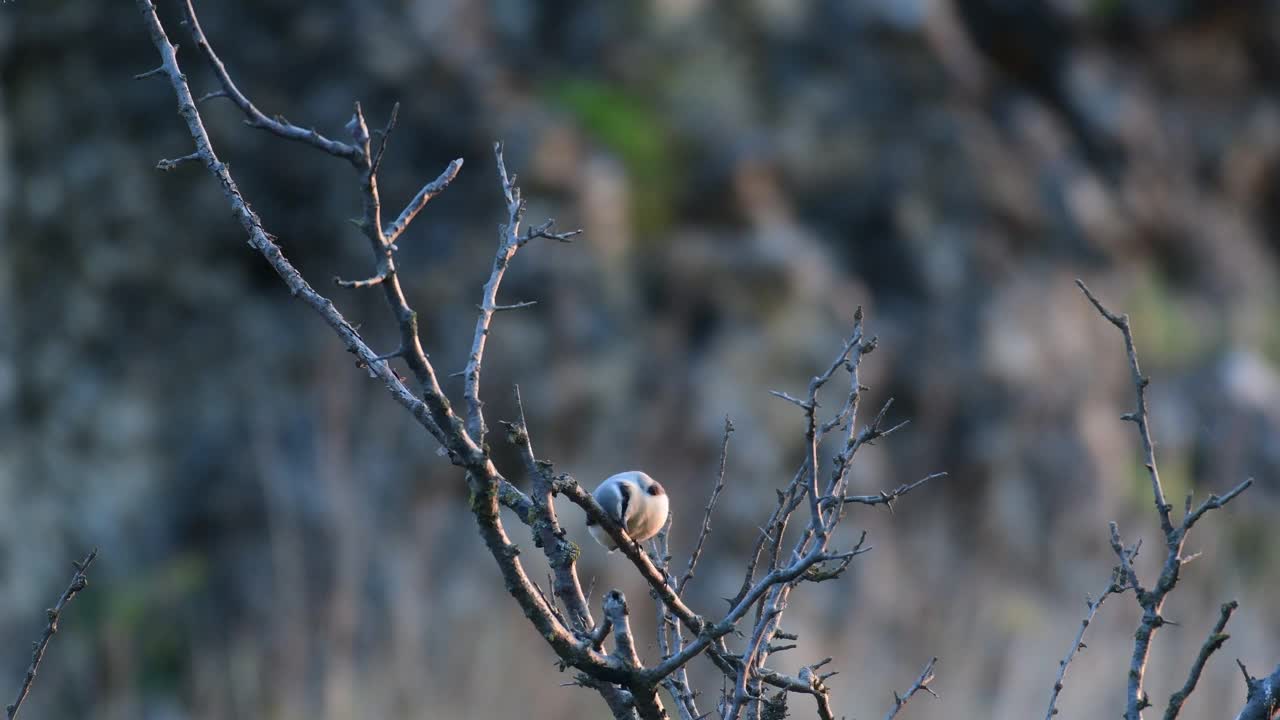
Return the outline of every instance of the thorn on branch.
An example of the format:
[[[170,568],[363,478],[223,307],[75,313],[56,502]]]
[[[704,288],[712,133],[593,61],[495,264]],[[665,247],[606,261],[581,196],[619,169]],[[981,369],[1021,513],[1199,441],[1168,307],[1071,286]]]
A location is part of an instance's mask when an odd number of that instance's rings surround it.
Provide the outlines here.
[[[492,309],[495,312],[515,310],[531,307],[537,305],[537,301],[523,301],[517,303],[505,305],[494,305]],[[476,309],[483,311],[484,309],[481,305],[476,305]]]
[[[391,134],[397,124],[400,107],[398,100],[393,106],[386,127],[381,131],[377,151],[376,149],[371,166],[371,176],[376,176],[380,168],[381,162]]]
[[[911,483],[902,485],[889,492],[882,491],[874,495],[846,496],[841,499],[845,504],[884,505],[892,512],[894,503],[900,498],[928,481],[948,476],[947,472],[936,472]]]
[[[817,403],[812,404],[808,401],[797,398],[785,392],[773,390],[768,392],[773,396],[787,401],[796,405],[802,409],[807,411],[813,408]]]
[[[162,159],[157,162],[156,169],[167,172],[175,169],[181,165],[190,162],[196,162],[202,159],[200,153],[197,151],[188,155],[173,159]]]
[[[535,227],[531,227],[527,229],[525,234],[516,245],[521,246],[536,238],[544,238],[554,240],[565,243],[571,243],[573,237],[581,234],[583,230],[579,229],[563,232],[553,232],[549,229],[555,224],[555,219],[553,218]]]
[[[1197,508],[1186,515],[1182,524],[1182,531],[1185,535],[1200,518],[1209,511],[1221,508],[1250,487],[1254,481],[1253,477],[1247,479],[1220,497],[1212,493],[1209,498]],[[1190,498],[1188,498],[1188,508],[1190,505]]]
[[[133,80],[143,80],[148,78],[157,76],[162,74],[167,75],[167,71],[166,66],[162,65],[151,70],[141,73],[133,75]]]
[[[383,283],[388,278],[389,272],[381,272],[369,278],[351,281],[344,280],[337,276],[333,276],[333,281],[336,286],[346,289],[363,289],[375,287]]]
[[[196,100],[196,104],[200,104],[208,100],[216,98],[222,98],[229,97],[225,90],[216,90],[205,94]]]

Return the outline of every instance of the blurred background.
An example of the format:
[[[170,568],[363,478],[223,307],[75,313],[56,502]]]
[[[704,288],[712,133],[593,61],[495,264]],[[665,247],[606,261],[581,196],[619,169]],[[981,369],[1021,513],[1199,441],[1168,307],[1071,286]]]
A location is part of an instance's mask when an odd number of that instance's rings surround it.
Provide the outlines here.
[[[1120,336],[1071,285],[1077,276],[1134,321],[1167,493],[1173,504],[1257,478],[1245,498],[1199,524],[1187,550],[1204,554],[1184,571],[1153,653],[1148,689],[1159,708],[1180,683],[1223,601],[1242,602],[1184,717],[1222,716],[1244,698],[1236,657],[1258,675],[1280,662],[1279,549],[1274,537],[1280,445],[1280,9],[1272,2],[1185,0],[804,0],[597,2],[368,0],[322,3],[231,0],[199,3],[205,29],[241,87],[262,109],[341,139],[355,99],[380,127],[396,100],[403,106],[381,176],[388,214],[459,156],[467,165],[399,243],[402,278],[441,376],[462,368],[503,211],[490,145],[501,138],[530,202],[529,218],[586,230],[575,244],[534,243],[517,256],[500,298],[539,305],[496,317],[483,384],[491,421],[514,418],[512,384],[520,384],[537,452],[590,487],[612,472],[641,467],[666,484],[675,502],[674,562],[685,562],[714,473],[724,416],[732,417],[728,484],[690,603],[713,617],[740,584],[744,553],[803,454],[803,418],[768,390],[798,391],[832,358],[861,304],[881,347],[864,361],[864,422],[889,396],[905,430],[858,455],[852,483],[868,494],[944,470],[950,473],[885,510],[854,507],[839,543],[865,528],[874,547],[840,582],[805,588],[793,598],[785,628],[802,638],[776,661],[786,671],[831,655],[838,714],[878,718],[935,654],[942,702],[919,696],[903,714],[912,718],[1023,718],[1044,712],[1059,660],[1114,564],[1105,527],[1116,519],[1127,542],[1146,540],[1139,565],[1152,578],[1160,541],[1135,430],[1117,419],[1133,402]],[[154,163],[192,150],[166,82],[131,80],[158,62],[134,4],[16,0],[0,6],[0,695],[15,694],[44,614],[93,546],[102,553],[53,644],[24,714],[34,718],[606,718],[596,694],[573,688],[507,594],[472,525],[459,472],[248,247],[215,182],[197,165],[161,174]],[[379,293],[335,290],[327,279],[370,275],[367,243],[346,220],[360,214],[355,176],[342,161],[248,128],[226,100],[201,106],[217,150],[286,253],[382,351],[396,340]],[[1138,608],[1127,595],[1104,605],[1058,705],[1067,718],[1118,715]],[[578,511],[561,512],[582,553],[584,583],[627,591],[639,629],[651,639],[652,603],[632,572],[588,540]],[[196,94],[216,88],[179,24],[176,2],[158,2]],[[721,685],[702,660],[692,665],[708,711]],[[511,526],[534,578],[546,574],[523,528]],[[524,485],[511,451],[492,436],[499,466]]]

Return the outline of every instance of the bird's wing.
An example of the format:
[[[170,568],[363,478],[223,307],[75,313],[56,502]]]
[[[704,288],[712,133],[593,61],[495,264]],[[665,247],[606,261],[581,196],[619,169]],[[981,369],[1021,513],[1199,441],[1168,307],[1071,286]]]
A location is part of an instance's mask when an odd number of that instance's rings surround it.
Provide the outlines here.
[[[613,517],[618,524],[624,528],[627,528],[627,523],[628,515],[631,509],[631,485],[624,482],[619,482],[616,486],[618,498],[616,508],[609,509],[615,513]]]

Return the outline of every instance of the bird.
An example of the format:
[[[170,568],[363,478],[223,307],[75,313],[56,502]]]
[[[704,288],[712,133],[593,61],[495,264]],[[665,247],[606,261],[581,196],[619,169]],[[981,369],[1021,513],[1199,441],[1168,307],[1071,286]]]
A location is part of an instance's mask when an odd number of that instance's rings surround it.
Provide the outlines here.
[[[657,534],[666,522],[669,514],[669,499],[662,485],[642,471],[633,470],[616,474],[602,481],[592,495],[614,522],[624,527],[631,538],[638,542],[651,538]],[[588,529],[597,542],[611,552],[617,549],[617,544],[604,528],[589,518],[587,522]]]

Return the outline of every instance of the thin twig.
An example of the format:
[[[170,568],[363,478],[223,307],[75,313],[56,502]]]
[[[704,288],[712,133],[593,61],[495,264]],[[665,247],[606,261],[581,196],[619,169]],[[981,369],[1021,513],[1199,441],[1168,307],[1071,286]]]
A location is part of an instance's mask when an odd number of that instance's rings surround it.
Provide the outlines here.
[[[264,129],[283,138],[306,143],[323,151],[355,163],[359,160],[360,151],[358,147],[329,139],[313,129],[307,129],[291,124],[279,117],[273,119],[261,112],[238,88],[232,80],[224,64],[213,50],[200,25],[191,0],[185,3],[186,24],[199,49],[204,55],[216,74],[226,96],[232,100],[247,117],[246,122],[251,126]]]
[[[156,169],[167,172],[175,169],[184,164],[191,162],[198,162],[202,159],[199,153],[193,153],[173,159],[162,159],[157,162]]]
[[[911,687],[902,695],[894,693],[894,706],[886,715],[884,720],[891,720],[897,716],[899,712],[918,691],[925,691],[937,699],[938,695],[927,686],[935,679],[934,668],[938,659],[934,657],[929,662]]]
[[[395,220],[384,229],[385,242],[389,244],[395,243],[419,212],[425,207],[428,202],[446,189],[460,171],[463,165],[463,158],[458,158],[451,162],[439,176],[425,185],[419,191],[410,201]]]
[[[1211,655],[1222,647],[1230,636],[1223,632],[1232,614],[1238,608],[1238,603],[1234,600],[1223,604],[1220,609],[1220,616],[1204,642],[1189,672],[1188,678],[1182,687],[1171,696],[1165,715],[1163,720],[1176,720],[1181,710],[1182,706],[1195,689],[1204,668]]]
[[[482,443],[487,432],[480,395],[480,381],[483,359],[493,315],[500,309],[513,309],[527,305],[521,304],[502,306],[497,303],[497,294],[505,273],[517,251],[534,235],[521,236],[520,227],[525,211],[525,204],[514,176],[507,173],[501,143],[495,143],[493,148],[500,182],[507,207],[507,220],[500,228],[500,235],[489,278],[484,285],[467,365],[462,372],[464,379],[464,395],[468,408],[467,430],[473,439]],[[536,229],[541,236],[553,237],[549,231],[551,220]]]
[[[345,289],[365,289],[377,286],[384,282],[387,278],[387,275],[383,273],[378,274],[366,279],[352,281],[344,280],[336,276],[333,279],[335,285]],[[397,356],[401,354],[401,350],[397,350],[395,354]]]
[[[1099,609],[1108,596],[1121,592],[1124,588],[1117,581],[1118,568],[1108,585],[1095,601],[1086,597],[1087,612],[1080,626],[1072,644],[1063,660],[1059,664],[1059,670],[1053,688],[1045,719],[1050,720],[1058,713],[1056,706],[1057,700],[1064,686],[1065,676],[1070,665],[1078,651],[1085,649],[1084,636]]]
[[[15,701],[7,706],[6,711],[8,720],[14,720],[28,695],[51,637],[58,631],[58,623],[64,609],[79,592],[85,588],[88,582],[86,572],[97,556],[98,551],[95,547],[81,562],[73,563],[75,571],[69,585],[52,608],[46,610],[47,623],[39,640],[33,644],[31,661]]]
[[[1248,478],[1222,496],[1211,494],[1209,498],[1197,508],[1186,515],[1182,525],[1182,530],[1184,534],[1191,529],[1198,520],[1208,511],[1221,508],[1253,484],[1253,478]]]
[[[391,134],[394,130],[397,124],[400,107],[400,102],[394,103],[385,128],[381,131],[377,150],[375,151],[371,166],[371,172],[376,175],[379,171],[384,154]]]
[[[883,491],[876,495],[844,496],[842,501],[846,504],[861,504],[871,506],[884,505],[891,511],[896,500],[913,490],[931,480],[947,477],[948,472],[936,472],[914,482],[902,485],[888,493]]]
[[[704,512],[702,523],[694,550],[691,554],[686,570],[680,581],[675,584],[677,593],[683,592],[688,582],[692,579],[706,540],[711,530],[711,519],[714,508],[719,497],[725,486],[725,478],[729,438],[735,429],[730,419],[726,415],[724,423],[724,429],[717,481]]]
[[[1170,506],[1166,501],[1155,460],[1154,445],[1149,431],[1147,405],[1145,392],[1150,380],[1141,373],[1128,315],[1117,315],[1106,308],[1081,280],[1077,279],[1076,284],[1103,317],[1119,329],[1122,333],[1136,396],[1136,407],[1134,411],[1123,415],[1122,419],[1129,420],[1137,425],[1143,446],[1146,467],[1151,483],[1155,503],[1160,519],[1161,528],[1168,535],[1174,531],[1170,515]]]

